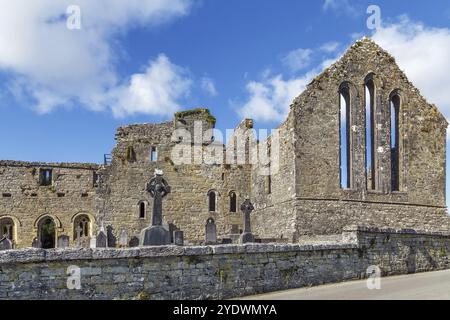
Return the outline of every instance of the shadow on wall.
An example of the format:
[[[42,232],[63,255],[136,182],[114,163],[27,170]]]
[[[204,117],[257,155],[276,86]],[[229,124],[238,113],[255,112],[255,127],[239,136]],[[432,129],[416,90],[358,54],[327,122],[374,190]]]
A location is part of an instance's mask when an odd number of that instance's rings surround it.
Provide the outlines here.
[[[112,226],[108,226],[106,227],[107,231],[107,236],[108,246],[111,247],[116,247],[116,243],[117,239],[114,235],[113,230],[114,232],[114,228]]]

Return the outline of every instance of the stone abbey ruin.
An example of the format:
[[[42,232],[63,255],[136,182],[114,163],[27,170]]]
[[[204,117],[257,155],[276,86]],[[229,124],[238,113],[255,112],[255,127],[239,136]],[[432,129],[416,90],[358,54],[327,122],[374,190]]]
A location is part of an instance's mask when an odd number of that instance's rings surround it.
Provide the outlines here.
[[[445,199],[446,131],[448,123],[436,107],[425,100],[397,66],[393,57],[366,37],[355,43],[339,60],[316,77],[292,103],[288,117],[279,127],[279,168],[269,175],[258,174],[260,164],[208,164],[204,163],[176,164],[171,157],[173,147],[190,142],[174,138],[173,131],[181,127],[193,133],[195,121],[201,121],[203,133],[213,128],[216,120],[207,109],[196,109],[177,113],[172,121],[156,124],[137,124],[118,128],[116,135],[117,142],[110,159],[103,164],[0,161],[0,231],[16,248],[39,247],[90,247],[92,239],[104,230],[108,247],[130,247],[139,246],[141,232],[152,223],[153,201],[146,186],[156,171],[161,169],[170,188],[162,202],[162,227],[169,231],[172,243],[174,231],[183,231],[185,244],[237,243],[244,228],[240,207],[248,197],[255,208],[251,215],[251,228],[256,242],[278,242],[297,243],[305,239],[338,235],[349,225],[384,228],[426,230],[430,232],[450,231]],[[237,127],[245,131],[253,129],[253,120],[245,119]],[[215,143],[212,138],[201,147]]]

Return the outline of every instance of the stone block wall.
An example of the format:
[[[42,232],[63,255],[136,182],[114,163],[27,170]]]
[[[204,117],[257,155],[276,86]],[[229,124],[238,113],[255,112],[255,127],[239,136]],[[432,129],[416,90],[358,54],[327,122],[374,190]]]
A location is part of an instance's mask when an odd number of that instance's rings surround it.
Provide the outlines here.
[[[299,197],[318,199],[326,198],[347,199],[358,201],[372,200],[388,203],[405,203],[428,206],[445,207],[445,148],[446,130],[448,123],[434,105],[428,103],[410,82],[396,64],[394,58],[369,39],[363,39],[354,44],[341,59],[318,76],[299,97],[295,99],[291,109],[295,120],[295,131],[298,136],[295,149],[296,159],[296,184]],[[340,149],[340,109],[341,103],[339,90],[344,83],[350,88],[351,122],[351,133],[349,137],[351,182],[349,188],[340,186]],[[367,188],[366,164],[369,160],[366,155],[366,118],[365,79],[370,75],[375,83],[375,118],[373,128],[376,133],[373,144],[376,179],[376,189]],[[393,190],[391,183],[391,115],[390,96],[395,92],[401,96],[399,127],[400,162],[400,191]]]
[[[112,235],[117,238],[123,228],[130,237],[138,237],[142,229],[150,225],[153,206],[153,200],[145,189],[146,185],[154,175],[156,169],[164,171],[164,178],[171,187],[171,192],[163,201],[163,216],[164,222],[184,231],[184,238],[190,241],[200,242],[205,240],[205,226],[208,219],[213,218],[217,228],[217,234],[219,238],[229,235],[233,229],[242,229],[242,216],[239,207],[249,193],[249,184],[250,165],[223,165],[225,159],[216,164],[206,164],[202,158],[212,146],[223,152],[225,147],[220,142],[213,145],[208,141],[203,144],[196,144],[178,139],[175,129],[184,129],[193,134],[195,130],[195,120],[202,124],[202,133],[206,134],[212,127],[213,117],[202,109],[176,113],[174,121],[158,124],[131,125],[119,128],[116,136],[117,144],[113,151],[111,164],[103,171],[104,181],[95,205],[105,226],[112,227]],[[175,150],[189,150],[192,162],[180,164],[175,161]],[[216,192],[216,211],[209,211],[208,199],[208,192]],[[230,212],[230,192],[235,192],[237,196],[237,213]],[[143,201],[146,205],[146,218],[139,218],[139,205]],[[151,156],[152,147],[156,150],[157,158],[152,161]]]
[[[94,184],[94,175],[101,167],[95,164],[67,163],[54,164],[50,163],[39,163],[11,161],[0,161],[0,220],[10,218],[14,222],[13,237],[17,248],[31,247],[33,239],[38,236],[38,225],[42,218],[49,217],[53,220],[56,226],[56,238],[61,235],[68,235],[71,243],[73,243],[74,229],[73,223],[76,215],[85,214],[90,217],[90,233],[95,233],[95,221],[94,200],[97,189]],[[40,169],[52,169],[52,183],[47,186],[40,186]]]
[[[365,278],[367,269],[371,265],[377,265],[384,276],[445,269],[449,268],[450,244],[450,234],[361,227],[347,227],[338,242],[325,244],[261,244],[182,247],[169,246],[122,249],[53,249],[47,250],[35,249],[0,251],[0,298],[5,299],[211,299],[228,298],[286,289]],[[81,289],[67,289],[69,265],[78,267],[81,273]]]

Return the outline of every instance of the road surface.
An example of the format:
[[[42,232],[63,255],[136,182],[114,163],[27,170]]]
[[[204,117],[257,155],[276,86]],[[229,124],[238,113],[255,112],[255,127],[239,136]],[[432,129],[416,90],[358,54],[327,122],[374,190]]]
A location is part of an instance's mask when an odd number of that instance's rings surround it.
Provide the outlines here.
[[[406,275],[381,278],[381,289],[368,290],[365,280],[353,281],[335,284],[325,285],[315,287],[295,289],[246,297],[241,298],[247,300],[329,300],[333,299],[342,300],[378,300],[382,299],[390,300],[397,299],[401,300],[418,299],[422,299],[426,300],[431,299],[450,300],[450,270],[421,273]]]

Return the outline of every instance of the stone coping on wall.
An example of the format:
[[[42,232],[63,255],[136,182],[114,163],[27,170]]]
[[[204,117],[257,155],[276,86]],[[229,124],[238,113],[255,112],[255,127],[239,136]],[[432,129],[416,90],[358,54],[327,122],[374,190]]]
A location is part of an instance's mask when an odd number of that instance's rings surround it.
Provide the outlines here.
[[[342,228],[344,233],[349,232],[354,232],[377,233],[401,234],[410,235],[418,235],[440,237],[450,237],[450,231],[432,231],[426,230],[404,229],[382,228],[365,226],[363,225],[353,225]]]
[[[0,160],[0,166],[13,167],[44,167],[59,168],[78,169],[82,169],[97,170],[103,166],[99,164],[89,163],[67,163],[63,162],[59,163],[37,162],[31,162],[11,160]]]
[[[377,233],[419,236],[441,237],[450,238],[450,232],[442,232],[420,231],[409,229],[399,229],[381,228],[361,226],[349,226],[344,229],[342,242],[331,243],[291,244],[270,243],[260,244],[255,243],[249,244],[235,244],[200,246],[177,246],[173,245],[163,246],[155,246],[128,248],[86,248],[46,249],[30,248],[0,251],[0,264],[45,262],[79,260],[93,260],[116,259],[141,258],[185,256],[205,256],[210,255],[233,254],[274,253],[329,250],[358,249],[359,245],[357,237],[348,235],[350,234],[356,235],[359,233]]]
[[[116,259],[141,258],[163,257],[184,256],[199,256],[229,254],[275,253],[289,252],[308,251],[351,249],[357,248],[356,244],[348,243],[309,245],[287,244],[272,244],[267,244],[222,245],[212,246],[200,246],[184,247],[171,245],[167,246],[140,247],[132,248],[93,248],[89,249],[85,248],[47,249],[28,248],[24,249],[0,251],[0,265],[19,262],[24,263],[47,262],[77,260],[93,260]]]

